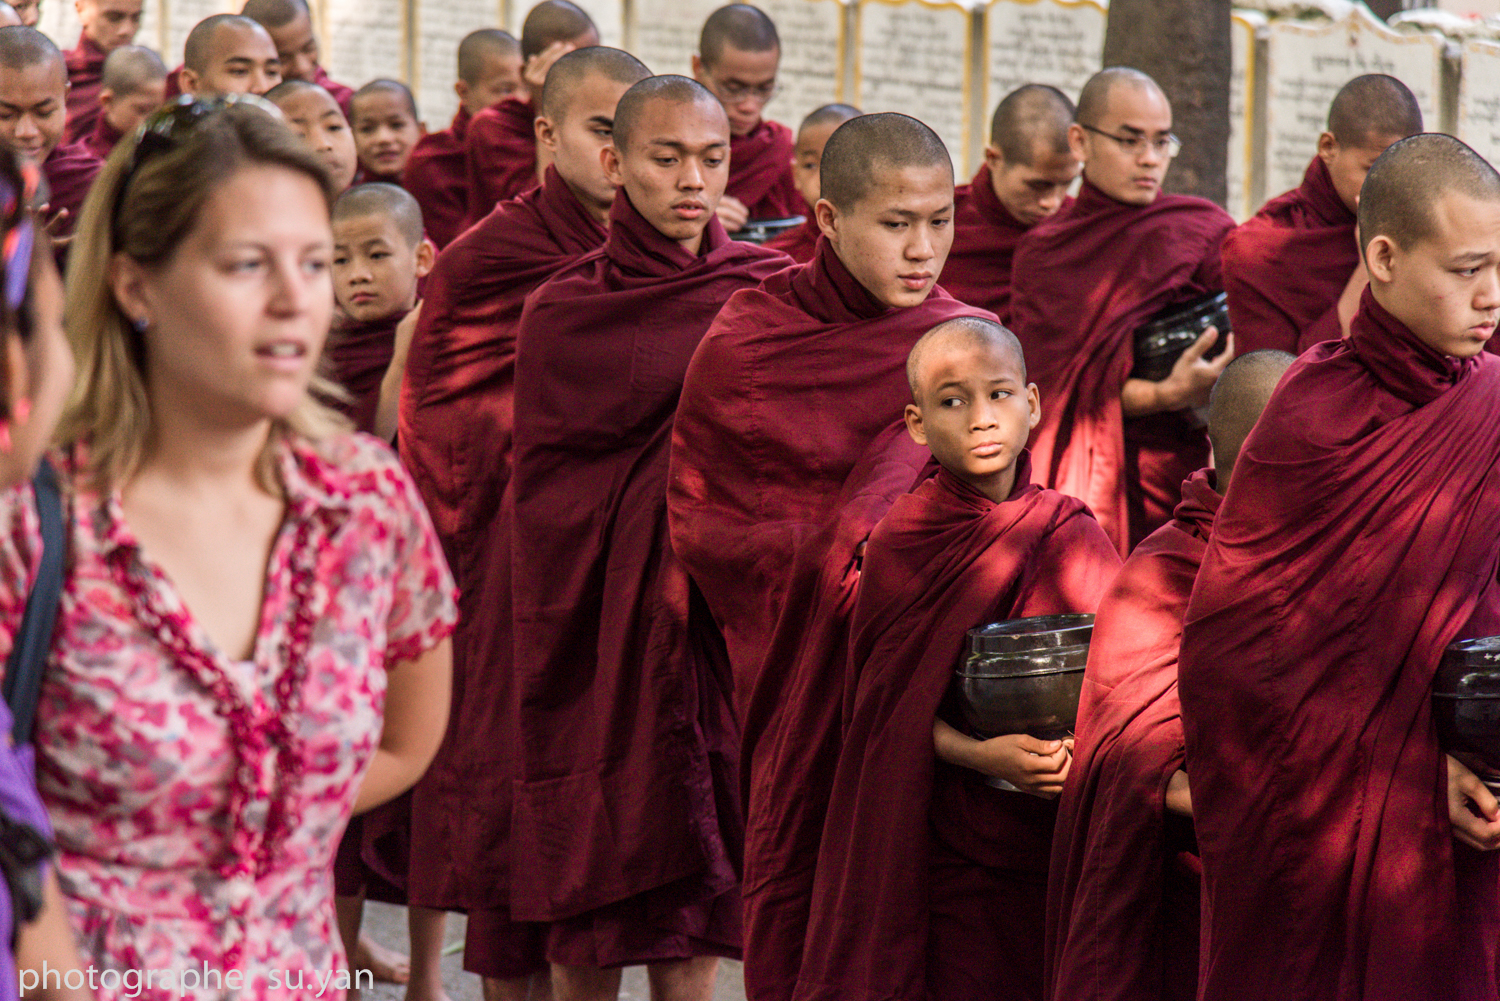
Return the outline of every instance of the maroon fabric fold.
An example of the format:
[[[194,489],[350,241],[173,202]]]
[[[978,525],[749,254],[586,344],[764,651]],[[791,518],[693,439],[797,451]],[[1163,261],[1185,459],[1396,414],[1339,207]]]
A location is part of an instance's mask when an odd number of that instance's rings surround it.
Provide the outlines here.
[[[1073,762],[1059,806],[1049,881],[1047,945],[1047,996],[1063,1001],[1194,1001],[1197,986],[1199,867],[1192,850],[1191,821],[1165,811],[1166,783],[1184,763],[1184,742],[1177,688],[1177,663],[1183,617],[1220,501],[1212,469],[1203,469],[1187,480],[1174,518],[1134,549],[1097,610],[1080,708]]]
[[[781,592],[800,540],[824,523],[853,465],[876,435],[902,413],[911,396],[904,365],[913,343],[929,328],[957,316],[991,314],[955,301],[938,287],[920,306],[903,309],[884,308],[848,271],[827,241],[821,242],[813,262],[778,275],[760,288],[737,293],[723,308],[691,364],[674,428],[669,500],[673,547],[692,575],[724,633],[734,667],[737,702],[748,697],[781,605]]]
[[[93,130],[84,138],[83,143],[89,151],[102,160],[107,159],[115,146],[123,138],[123,134],[113,127],[105,116],[101,114],[97,117]]]
[[[330,333],[325,353],[330,374],[352,397],[351,401],[338,403],[337,408],[352,420],[359,431],[374,433],[374,423],[379,401],[380,387],[393,355],[396,327],[406,314],[398,314],[376,320],[362,322],[350,320],[336,325]]]
[[[943,286],[958,300],[992,311],[1005,324],[1010,325],[1011,273],[1015,250],[1028,228],[1013,217],[995,194],[989,165],[981,166],[971,182],[956,189],[953,246],[943,270]],[[1065,211],[1072,202],[1069,198],[1059,211]]]
[[[730,151],[730,174],[725,192],[747,205],[750,220],[781,219],[803,214],[804,201],[796,188],[792,170],[795,146],[795,133],[786,126],[770,120],[763,120],[745,136],[732,136]]]
[[[799,264],[809,262],[815,255],[821,232],[812,209],[804,209],[805,218],[802,225],[783,233],[768,241],[765,245],[786,254]]]
[[[1447,817],[1445,765],[1431,717],[1431,683],[1444,648],[1455,639],[1500,633],[1500,489],[1493,472],[1500,455],[1500,362],[1487,355],[1462,361],[1435,353],[1380,306],[1367,288],[1347,341],[1315,345],[1289,369],[1238,457],[1186,615],[1178,681],[1206,894],[1202,995],[1206,999],[1495,999],[1497,856],[1457,845]]]
[[[1113,547],[1083,503],[1030,483],[1028,460],[1021,459],[1011,497],[998,505],[944,470],[896,503],[870,535],[854,608],[845,731],[824,829],[797,998],[821,1001],[854,998],[924,1001],[929,998],[999,999],[1039,997],[1046,869],[1055,805],[1039,798],[992,788],[977,774],[936,762],[932,725],[964,653],[966,631],[989,622],[1035,615],[1094,611],[1120,564]],[[986,896],[1005,897],[1001,929]]]
[[[468,202],[466,223],[471,224],[487,216],[497,204],[537,187],[537,155],[534,125],[536,111],[533,102],[507,98],[475,115],[469,125],[465,141]]]
[[[689,360],[724,300],[790,264],[783,255],[728,238],[718,220],[710,220],[697,256],[657,232],[622,195],[614,202],[606,245],[559,272],[527,298],[520,325],[515,381],[513,580],[516,684],[520,692],[520,769],[511,839],[511,906],[516,918],[559,922],[598,912],[613,924],[622,901],[665,931],[689,936],[707,951],[738,951],[737,874],[743,831],[735,792],[738,750],[722,641],[703,615],[689,616],[692,586],[667,541],[665,491],[670,430]],[[599,922],[592,919],[578,931],[597,940]]]
[[[1208,461],[1207,437],[1186,412],[1165,413],[1125,420],[1119,398],[1133,364],[1133,335],[1140,325],[1161,309],[1222,288],[1219,249],[1234,222],[1220,207],[1200,198],[1162,194],[1148,206],[1128,205],[1111,199],[1085,180],[1076,203],[1031,230],[1017,248],[1012,276],[1012,311],[1015,330],[1024,346],[1030,376],[1040,389],[1043,418],[1030,439],[1039,482],[1084,500],[1123,553],[1170,518],[1179,498],[1181,482]]]
[[[422,210],[425,230],[440,251],[451,243],[463,232],[468,213],[468,185],[466,139],[470,116],[461,106],[448,129],[425,135],[418,140],[409,159],[401,183],[418,202]]]
[[[40,167],[50,193],[48,201],[48,215],[63,209],[68,210],[69,218],[53,232],[54,236],[71,235],[78,221],[83,203],[103,164],[102,160],[82,143],[81,142],[57,146]]]
[[[108,55],[88,35],[80,33],[77,45],[64,53],[65,64],[70,85],[66,100],[67,114],[65,142],[73,144],[91,135],[102,111],[99,100],[102,84],[103,65]]]

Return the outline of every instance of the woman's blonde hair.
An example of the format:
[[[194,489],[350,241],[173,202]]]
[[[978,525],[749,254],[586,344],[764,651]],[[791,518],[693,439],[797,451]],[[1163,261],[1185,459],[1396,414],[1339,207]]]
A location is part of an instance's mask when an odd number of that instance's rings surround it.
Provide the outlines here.
[[[112,255],[122,252],[147,268],[166,265],[197,224],[203,206],[220,186],[245,167],[273,165],[301,173],[316,182],[330,208],[336,192],[320,160],[295,134],[265,111],[249,105],[229,105],[186,130],[170,149],[146,156],[132,174],[139,134],[118,144],[99,174],[85,202],[69,255],[66,289],[65,325],[78,363],[78,378],[57,432],[62,444],[86,443],[88,460],[83,471],[95,489],[107,491],[125,484],[140,467],[152,428],[146,376],[145,339],[116,301],[109,280]],[[343,394],[320,373],[293,413],[274,423],[270,441],[289,433],[317,441],[349,427],[347,420],[318,401],[318,395],[337,400]],[[258,468],[262,483],[274,492],[277,488],[268,448]]]

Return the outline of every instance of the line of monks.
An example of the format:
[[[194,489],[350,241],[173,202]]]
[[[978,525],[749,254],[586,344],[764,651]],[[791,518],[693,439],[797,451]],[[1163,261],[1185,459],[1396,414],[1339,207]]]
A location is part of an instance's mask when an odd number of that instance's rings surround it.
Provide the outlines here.
[[[740,957],[753,1001],[1498,999],[1500,803],[1467,764],[1438,747],[1429,695],[1440,652],[1455,639],[1500,634],[1500,365],[1486,353],[1500,310],[1500,174],[1455,138],[1426,133],[1412,93],[1392,76],[1359,76],[1339,91],[1303,182],[1239,227],[1214,203],[1161,190],[1178,143],[1166,94],[1138,70],[1105,68],[1072,101],[1050,86],[1023,86],[996,107],[983,167],[956,189],[949,151],[917,118],[829,104],[792,131],[761,117],[775,90],[781,40],[763,11],[735,3],[710,16],[690,68],[692,76],[654,75],[566,0],[543,0],[516,39],[497,29],[475,30],[458,48],[458,113],[449,129],[424,135],[409,89],[385,79],[353,91],[326,78],[305,0],[255,0],[193,28],[178,71],[132,44],[142,0],[77,0],[84,34],[67,54],[29,27],[0,27],[0,139],[40,162],[51,190],[45,210],[59,253],[100,157],[170,94],[265,93],[347,189],[334,209],[339,326],[329,357],[358,425],[394,440],[429,506],[462,592],[452,712],[439,756],[412,794],[350,826],[337,873],[350,943],[365,895],[412,905],[411,997],[436,998],[443,912],[467,913],[465,968],[485,978],[486,998],[613,999],[622,966],[647,965],[655,999],[707,1001],[720,957]],[[969,735],[947,694],[971,627],[1067,611],[1097,615],[1076,732],[1067,740]],[[1155,315],[1224,289],[1233,332],[1208,329],[1157,379],[1135,375],[1135,332]],[[806,217],[766,246],[731,238],[751,222]]]

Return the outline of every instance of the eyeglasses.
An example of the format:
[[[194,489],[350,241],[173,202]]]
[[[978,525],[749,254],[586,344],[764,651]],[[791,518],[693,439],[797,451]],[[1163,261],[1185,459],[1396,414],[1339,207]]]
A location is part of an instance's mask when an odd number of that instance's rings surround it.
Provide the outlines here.
[[[780,83],[774,80],[766,84],[755,86],[750,86],[735,82],[724,82],[714,78],[710,78],[718,95],[728,103],[736,103],[753,98],[763,105],[770,102],[779,92],[781,88]]]
[[[1117,136],[1088,125],[1081,125],[1084,129],[1110,139],[1119,145],[1124,152],[1133,157],[1138,157],[1148,148],[1158,155],[1170,160],[1176,157],[1181,152],[1182,144],[1179,138],[1171,134],[1151,139],[1144,136]]]

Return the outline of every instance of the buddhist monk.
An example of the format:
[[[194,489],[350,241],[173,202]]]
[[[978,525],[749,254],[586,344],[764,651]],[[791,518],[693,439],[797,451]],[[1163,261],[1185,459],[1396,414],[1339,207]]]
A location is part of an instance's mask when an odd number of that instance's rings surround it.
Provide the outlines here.
[[[1056,797],[1069,770],[1069,740],[1044,740],[1022,733],[977,739],[954,725],[960,717],[944,704],[971,628],[1026,616],[1093,612],[1120,564],[1112,544],[1082,502],[1032,484],[1026,442],[1043,409],[1015,336],[992,320],[956,319],[941,323],[915,344],[909,364],[914,401],[906,410],[907,429],[939,462],[938,473],[895,504],[869,537],[850,626],[852,688],[820,855],[797,999],[938,998],[977,1001],[1040,998],[1046,875]]]
[[[1366,280],[1354,233],[1359,189],[1371,165],[1394,141],[1423,131],[1422,113],[1411,91],[1396,78],[1379,73],[1356,77],[1341,88],[1330,106],[1327,129],[1322,133],[1301,185],[1267,203],[1256,215],[1230,233],[1222,248],[1223,269],[1232,325],[1240,351],[1274,348],[1296,354],[1319,341],[1344,337]]]
[[[1097,610],[1079,713],[1073,763],[1060,800],[1050,868],[1047,940],[1047,997],[1072,1001],[1195,1001],[1197,988],[1201,867],[1192,834],[1190,790],[1184,760],[1181,708],[1177,693],[1177,666],[1183,617],[1223,493],[1228,489],[1237,453],[1293,357],[1285,352],[1263,350],[1240,356],[1226,368],[1211,395],[1207,430],[1213,446],[1213,465],[1190,476],[1173,519],[1134,549]]]
[[[399,440],[402,456],[422,492],[462,586],[456,697],[445,743],[414,794],[412,866],[408,883],[412,904],[468,911],[463,966],[485,978],[487,997],[522,1000],[548,982],[544,924],[512,921],[509,898],[511,782],[518,772],[510,608],[510,535],[502,497],[510,481],[513,383],[517,330],[525,297],[552,274],[603,245],[615,192],[600,158],[609,141],[619,98],[650,72],[630,54],[605,46],[568,52],[551,67],[539,101],[538,135],[553,159],[542,186],[499,206],[444,251],[429,279],[422,313],[404,367]]]
[[[465,139],[469,198],[468,221],[471,225],[488,214],[495,205],[538,185],[547,166],[544,155],[538,156],[535,133],[536,101],[551,66],[569,50],[599,45],[599,32],[585,10],[568,0],[543,0],[528,13],[521,33],[522,86],[510,95],[474,115]]]
[[[65,54],[70,87],[68,95],[68,141],[77,141],[90,135],[100,114],[100,98],[105,60],[114,50],[131,44],[139,28],[144,0],[75,0],[75,8],[82,28],[77,45]]]
[[[794,154],[793,169],[795,183],[805,205],[806,218],[801,225],[768,241],[766,245],[786,253],[800,264],[812,260],[821,231],[818,224],[815,206],[821,195],[819,173],[823,149],[835,129],[844,122],[862,113],[851,105],[831,104],[818,108],[804,118],[798,130]]]
[[[1027,84],[1006,96],[995,108],[983,164],[970,183],[957,189],[954,245],[944,272],[944,287],[959,300],[993,311],[1004,322],[1010,322],[1011,264],[1017,246],[1027,231],[1072,202],[1067,193],[1081,166],[1069,146],[1068,133],[1075,111],[1071,101],[1054,87]]]
[[[230,14],[220,14],[204,19],[189,32],[184,46],[184,65],[178,71],[178,82],[181,92],[207,98],[230,93],[248,93],[263,95],[282,81],[280,60],[270,36],[262,26],[249,18]],[[168,96],[173,89],[169,78]]]
[[[93,130],[83,139],[87,148],[102,159],[107,157],[122,137],[129,133],[165,101],[167,71],[159,56],[149,48],[127,44],[116,49],[106,57],[99,96],[100,112]]]
[[[1500,634],[1500,488],[1493,471],[1500,454],[1500,362],[1484,351],[1500,313],[1500,176],[1483,158],[1451,136],[1423,134],[1394,143],[1373,165],[1361,187],[1357,225],[1369,281],[1347,339],[1314,345],[1289,369],[1238,456],[1185,616],[1178,680],[1195,825],[1203,862],[1206,924],[1199,996],[1207,1001],[1248,998],[1327,999],[1496,998],[1495,953],[1500,931],[1496,892],[1500,805],[1474,774],[1438,744],[1431,707],[1433,678],[1445,648],[1457,639]]]
[[[349,115],[353,89],[330,79],[320,63],[320,47],[312,28],[312,21],[306,0],[247,0],[241,14],[255,21],[265,28],[275,45],[283,77],[292,80],[302,80],[316,84],[332,95],[345,115]]]
[[[358,165],[355,141],[343,111],[331,94],[319,85],[300,79],[285,79],[265,95],[280,108],[288,125],[321,157],[337,189],[343,191],[352,185]]]
[[[718,213],[727,230],[735,233],[750,220],[771,220],[788,218],[801,213],[802,201],[792,177],[791,164],[794,153],[794,137],[789,127],[762,118],[765,107],[778,91],[777,78],[781,51],[775,23],[758,8],[745,4],[730,4],[715,11],[706,21],[700,35],[699,52],[692,57],[692,75],[723,103],[734,137],[731,155],[731,181]]]
[[[468,188],[466,135],[473,116],[519,90],[521,65],[519,42],[500,29],[482,29],[469,33],[459,45],[456,90],[460,104],[450,128],[423,136],[415,145],[401,181],[420,203],[429,236],[440,250],[461,234],[468,214]]]
[[[728,180],[730,127],[714,95],[688,77],[658,76],[634,84],[619,101],[602,163],[617,192],[603,249],[561,270],[528,297],[520,323],[515,379],[513,587],[521,762],[512,830],[511,908],[516,919],[550,922],[547,952],[560,999],[615,999],[623,965],[647,965],[656,998],[709,1001],[719,957],[739,955],[737,740],[722,640],[708,618],[689,614],[693,588],[668,541],[665,496],[672,421],[690,358],[725,299],[791,264],[778,252],[728,238],[714,211]]]
[[[350,120],[360,168],[358,181],[362,183],[381,182],[399,185],[410,156],[422,134],[422,125],[415,100],[409,88],[399,81],[381,78],[366,84],[356,92],[350,102],[351,114]]]
[[[16,14],[20,24],[29,27],[35,27],[39,21],[41,0],[17,0],[12,4],[8,4]]]
[[[1037,481],[1084,500],[1123,553],[1172,517],[1183,480],[1207,462],[1208,442],[1191,408],[1204,405],[1213,382],[1234,354],[1230,335],[1215,360],[1204,357],[1222,334],[1207,331],[1179,357],[1169,375],[1159,382],[1132,377],[1134,332],[1164,308],[1190,303],[1222,289],[1219,248],[1234,222],[1222,209],[1203,199],[1161,193],[1162,180],[1180,144],[1172,132],[1172,108],[1155,81],[1136,70],[1116,66],[1097,73],[1083,88],[1068,141],[1085,166],[1078,201],[1022,238],[1012,268],[1012,317],[1047,407],[1031,446]]]

